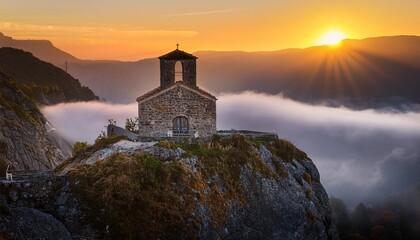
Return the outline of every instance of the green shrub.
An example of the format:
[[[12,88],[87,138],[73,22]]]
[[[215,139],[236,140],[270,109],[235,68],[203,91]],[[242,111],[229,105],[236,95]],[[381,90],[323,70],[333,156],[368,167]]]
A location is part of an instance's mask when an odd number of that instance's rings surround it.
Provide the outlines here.
[[[86,151],[88,147],[88,143],[86,142],[76,142],[73,147],[72,154],[74,156],[75,156],[80,153],[85,152],[86,152]]]
[[[119,141],[124,139],[128,139],[124,136],[120,136],[112,135],[110,136],[104,136],[98,137],[95,141],[95,142],[91,149],[90,147],[88,150],[95,151],[99,150],[103,148],[106,148]]]

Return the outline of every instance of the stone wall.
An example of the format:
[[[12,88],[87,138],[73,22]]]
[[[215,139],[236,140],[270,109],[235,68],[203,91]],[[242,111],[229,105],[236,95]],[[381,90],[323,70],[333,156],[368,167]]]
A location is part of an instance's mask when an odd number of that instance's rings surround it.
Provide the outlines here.
[[[107,136],[115,135],[118,136],[124,136],[133,141],[137,141],[138,135],[118,126],[110,124],[110,125],[107,126]]]
[[[229,130],[219,130],[218,129],[217,134],[223,137],[229,137],[233,135],[242,135],[251,138],[258,138],[265,137],[274,138],[278,138],[278,134],[277,133],[263,132],[247,130],[238,130],[233,129]]]
[[[178,116],[183,116],[188,118],[189,132],[189,138],[207,138],[216,133],[216,100],[202,95],[187,88],[182,86],[182,84],[177,84],[175,87],[153,97],[139,102],[139,138],[164,138],[172,136],[173,124],[173,119]]]

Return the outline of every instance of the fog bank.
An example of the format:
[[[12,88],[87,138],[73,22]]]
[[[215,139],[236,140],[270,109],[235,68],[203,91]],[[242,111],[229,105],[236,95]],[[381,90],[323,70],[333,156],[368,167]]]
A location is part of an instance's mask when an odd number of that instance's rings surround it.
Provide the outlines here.
[[[217,119],[218,129],[243,129],[274,132],[278,133],[280,138],[285,138],[291,141],[308,154],[315,163],[321,174],[321,180],[330,195],[343,198],[351,205],[363,200],[374,198],[381,198],[389,194],[394,193],[420,182],[420,177],[417,173],[420,169],[420,113],[416,112],[398,113],[387,113],[370,110],[357,111],[345,108],[335,108],[319,105],[310,105],[298,102],[285,98],[280,95],[269,95],[250,92],[245,92],[240,94],[225,94],[218,96],[217,107]],[[43,113],[61,133],[73,141],[87,141],[92,143],[107,123],[110,118],[117,120],[117,125],[124,126],[125,119],[137,116],[137,103],[125,105],[95,102],[79,103],[60,104],[43,108]]]

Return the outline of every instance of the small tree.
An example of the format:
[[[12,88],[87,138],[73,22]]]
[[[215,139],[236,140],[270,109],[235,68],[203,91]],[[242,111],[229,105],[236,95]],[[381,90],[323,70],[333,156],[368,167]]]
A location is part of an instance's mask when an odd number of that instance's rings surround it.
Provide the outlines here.
[[[111,118],[109,119],[108,120],[108,125],[116,125],[117,124],[116,120],[115,120]]]
[[[125,129],[129,131],[134,133],[138,133],[138,119],[137,117],[133,118],[135,119],[131,118],[126,119],[125,125]]]
[[[95,143],[99,140],[103,138],[106,138],[107,136],[105,132],[103,131],[101,131],[101,132],[95,140]]]

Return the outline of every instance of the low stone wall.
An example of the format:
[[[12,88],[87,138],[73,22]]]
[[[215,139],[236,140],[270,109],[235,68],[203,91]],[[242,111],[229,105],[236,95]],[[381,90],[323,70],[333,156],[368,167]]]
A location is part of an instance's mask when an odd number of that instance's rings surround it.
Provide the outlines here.
[[[108,125],[107,128],[107,136],[115,135],[118,136],[124,136],[133,141],[137,141],[138,139],[138,135],[129,131],[126,130],[126,129],[119,127],[115,125]]]
[[[243,135],[250,138],[267,137],[279,138],[277,133],[262,132],[246,130],[238,130],[232,129],[230,130],[219,130],[218,129],[217,134],[223,137],[227,136],[225,137],[231,136],[236,134]]]
[[[124,129],[115,125],[108,125],[107,130],[107,136],[115,135],[120,136],[125,136],[132,141],[145,142],[157,141],[166,140],[178,142],[206,142],[210,141],[212,137],[202,137],[198,138],[190,137],[150,137],[138,135]],[[247,130],[238,130],[233,129],[229,130],[218,130],[216,133],[222,137],[228,137],[236,134],[243,135],[250,138],[267,137],[278,138],[278,134],[276,133],[263,132]]]

